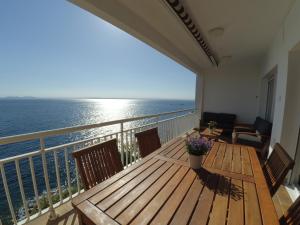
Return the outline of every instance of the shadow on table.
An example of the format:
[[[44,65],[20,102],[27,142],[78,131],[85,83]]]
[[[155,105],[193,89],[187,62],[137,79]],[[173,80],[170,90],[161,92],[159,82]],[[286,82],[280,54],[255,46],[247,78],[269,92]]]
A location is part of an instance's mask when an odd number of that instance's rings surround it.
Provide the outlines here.
[[[235,184],[233,183],[231,178],[227,177],[224,176],[219,174],[213,173],[209,171],[204,168],[202,168],[194,171],[197,173],[198,178],[202,184],[204,186],[209,189],[214,191],[216,195],[226,196],[230,196],[230,199],[236,200],[237,201],[243,198],[243,191],[242,182],[237,182],[241,185]]]

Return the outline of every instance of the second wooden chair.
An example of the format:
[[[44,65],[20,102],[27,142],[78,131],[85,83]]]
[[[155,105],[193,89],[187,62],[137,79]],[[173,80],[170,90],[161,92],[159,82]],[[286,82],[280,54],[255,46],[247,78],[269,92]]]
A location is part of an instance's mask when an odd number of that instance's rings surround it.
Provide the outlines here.
[[[137,141],[141,157],[144,157],[161,147],[160,139],[159,137],[157,128],[155,128],[144,131],[134,134],[137,139]]]
[[[117,143],[117,139],[113,139],[106,142],[95,145],[73,152],[72,154],[76,161],[81,178],[85,190],[87,190],[117,173],[124,169],[121,160],[118,150]]]
[[[269,187],[270,192],[272,196],[274,195],[280,186],[283,182],[286,176],[290,169],[292,169],[294,165],[294,161],[292,159],[280,144],[276,143],[272,152],[269,158],[268,158],[263,166],[263,171],[265,175],[266,180]]]

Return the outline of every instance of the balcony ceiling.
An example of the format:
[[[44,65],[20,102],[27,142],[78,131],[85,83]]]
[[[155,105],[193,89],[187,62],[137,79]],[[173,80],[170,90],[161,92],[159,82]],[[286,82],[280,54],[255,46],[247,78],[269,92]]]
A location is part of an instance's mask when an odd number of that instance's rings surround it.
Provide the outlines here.
[[[211,48],[216,54],[218,59],[221,61],[223,56],[232,56],[231,61],[237,61],[245,59],[260,59],[266,52],[276,33],[292,5],[295,0],[228,0],[224,1],[216,0],[182,0],[181,2],[195,23],[201,31]],[[72,2],[109,22],[150,45],[159,51],[167,55],[188,68],[197,73],[202,70],[213,66],[212,64],[192,35],[188,31],[181,21],[164,0],[155,0],[151,1],[143,0],[100,0],[69,0]],[[216,27],[220,27],[224,28],[224,34],[220,36],[213,35],[208,31]]]

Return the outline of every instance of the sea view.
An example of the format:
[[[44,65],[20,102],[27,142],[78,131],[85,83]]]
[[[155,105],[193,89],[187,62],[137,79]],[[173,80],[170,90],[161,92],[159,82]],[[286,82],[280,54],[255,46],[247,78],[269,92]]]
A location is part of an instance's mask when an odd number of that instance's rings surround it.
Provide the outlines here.
[[[66,100],[44,99],[2,99],[0,102],[0,137],[8,136],[67,127],[81,125],[91,124],[151,114],[194,108],[194,101],[190,100],[154,100],[132,99],[70,99]],[[98,128],[91,131],[83,132],[79,132],[69,135],[63,135],[45,139],[46,148],[58,145],[88,138],[95,137],[118,131],[120,126],[109,126],[111,127]],[[13,162],[5,165],[5,170],[9,189],[14,207],[17,215],[20,220],[24,215],[24,210],[22,207],[22,200],[18,182],[16,178],[16,167]],[[39,149],[39,144],[38,140],[0,146],[0,159],[18,155],[34,151]],[[21,175],[23,182],[26,197],[30,205],[34,195],[28,159],[20,160]],[[0,179],[0,217],[2,222],[10,222],[9,214],[10,215],[3,185],[1,177]],[[33,159],[39,195],[43,195],[45,191],[45,186],[40,157],[34,157]],[[55,168],[53,164],[53,155],[47,155],[48,169],[51,188],[55,194],[57,185],[55,177]],[[66,176],[66,169],[62,166],[60,169],[62,187],[66,187],[67,183]],[[74,174],[74,162],[70,164],[70,171],[73,184]],[[125,127],[139,126],[141,121],[134,123],[128,123]],[[64,155],[59,155],[60,162],[64,162]]]

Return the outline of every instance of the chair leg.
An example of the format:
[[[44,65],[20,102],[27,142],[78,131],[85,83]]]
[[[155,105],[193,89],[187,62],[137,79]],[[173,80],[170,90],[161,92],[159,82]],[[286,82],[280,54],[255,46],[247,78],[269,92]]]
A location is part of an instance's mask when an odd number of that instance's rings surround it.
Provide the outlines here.
[[[237,136],[235,132],[233,132],[232,135],[232,144],[236,144],[237,142]]]

